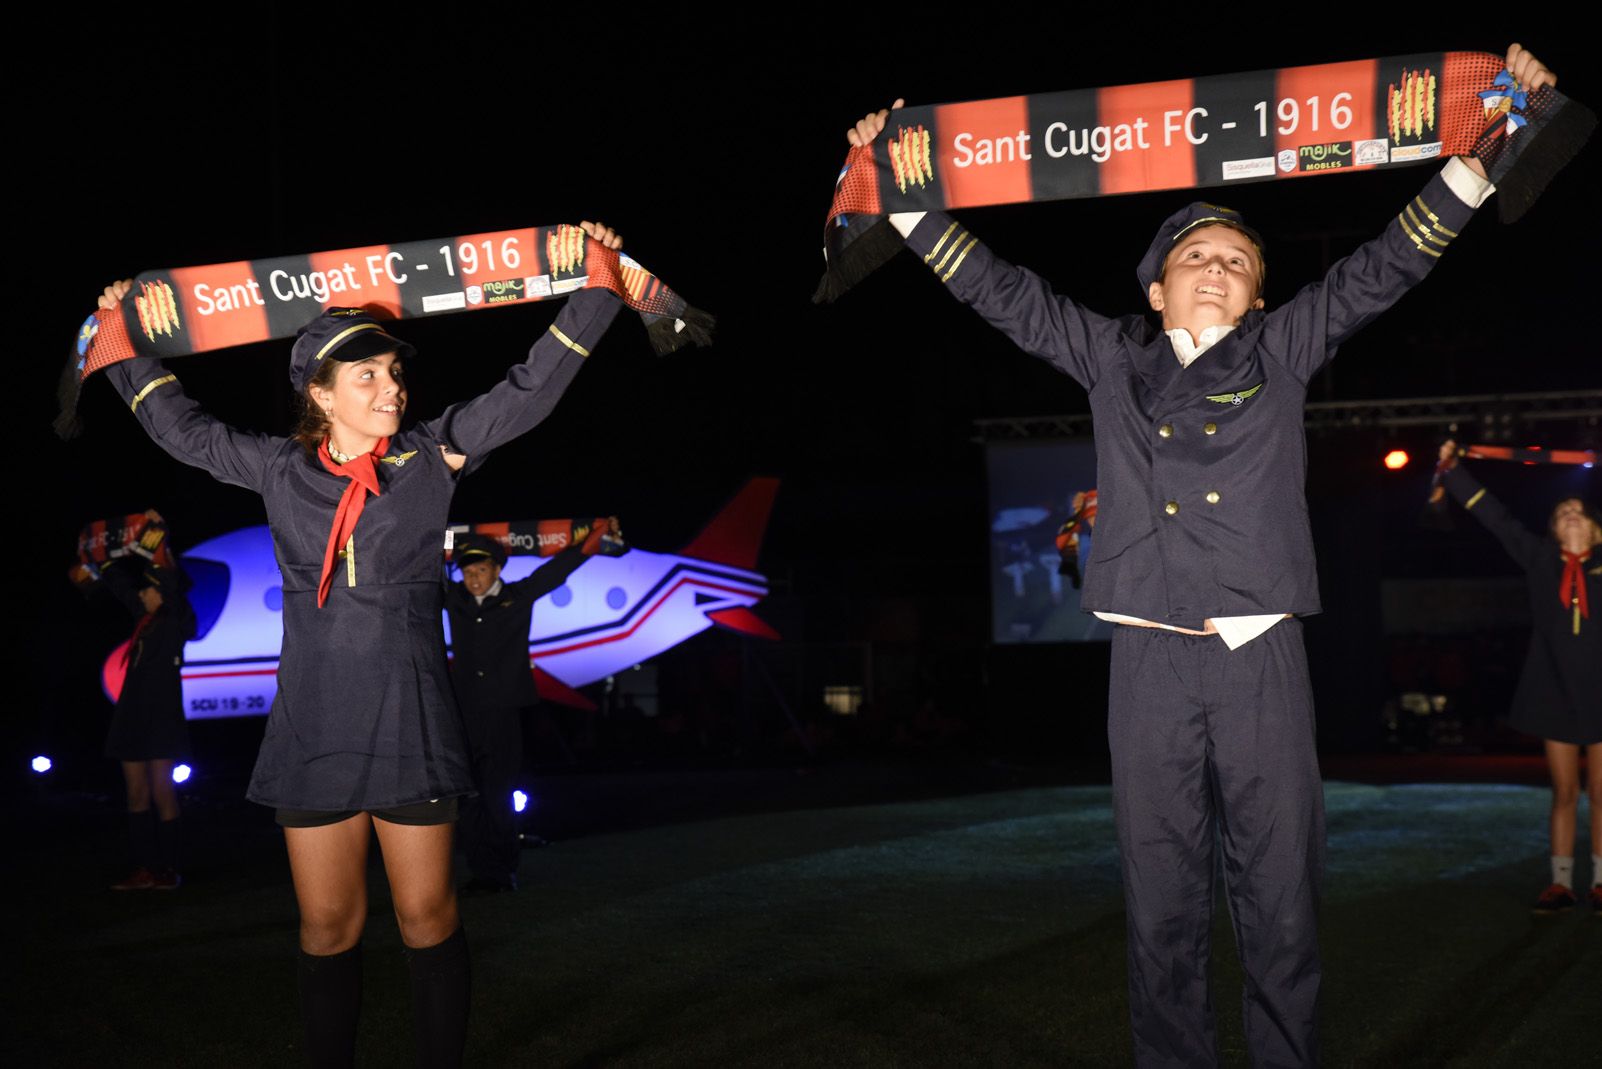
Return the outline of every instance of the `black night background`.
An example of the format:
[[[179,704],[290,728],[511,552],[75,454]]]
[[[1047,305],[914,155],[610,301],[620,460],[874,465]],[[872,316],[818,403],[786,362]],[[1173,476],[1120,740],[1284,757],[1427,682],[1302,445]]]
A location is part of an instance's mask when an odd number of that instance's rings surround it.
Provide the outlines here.
[[[157,507],[182,547],[265,519],[258,498],[170,460],[142,434],[103,380],[84,389],[82,437],[62,443],[49,430],[61,360],[102,286],[138,271],[594,218],[619,229],[628,250],[719,323],[715,347],[654,357],[636,316],[622,314],[550,418],[461,483],[454,521],[618,514],[632,545],[673,552],[754,474],[783,479],[760,561],[773,593],[756,611],[785,637],[770,650],[715,631],[663,655],[659,721],[698,724],[717,686],[732,692],[709,743],[647,723],[622,740],[560,721],[569,737],[599,739],[570,765],[551,734],[530,736],[530,771],[571,784],[545,832],[557,837],[803,806],[1105,781],[1106,645],[992,646],[985,454],[976,420],[1087,413],[1083,390],[999,336],[902,255],[833,306],[813,306],[825,213],[851,121],[900,95],[913,102],[964,100],[1444,49],[1500,51],[1517,39],[1544,59],[1570,97],[1602,106],[1594,39],[1547,6],[1454,20],[1437,5],[1281,7],[1264,16],[1101,10],[1091,15],[978,10],[749,7],[719,18],[665,11],[584,19],[490,7],[356,14],[331,5],[316,17],[268,5],[198,18],[151,8],[13,33],[8,81],[14,235],[7,270],[13,360],[11,666],[1,778],[35,874],[67,854],[47,829],[72,827],[92,852],[113,850],[121,801],[117,768],[98,754],[109,712],[93,674],[127,620],[86,606],[63,578],[86,520]],[[1312,403],[1573,392],[1602,390],[1594,312],[1598,295],[1595,142],[1517,225],[1501,225],[1490,203],[1425,283],[1350,342],[1310,389]],[[1383,624],[1382,584],[1511,576],[1498,545],[1462,515],[1447,533],[1418,526],[1442,421],[1310,431],[1308,488],[1325,610],[1306,629],[1326,772],[1408,779],[1382,715],[1409,657]],[[961,219],[1003,257],[1032,267],[1090,308],[1113,315],[1137,309],[1134,265],[1160,219],[1189,199],[1218,199],[1240,210],[1267,239],[1270,308],[1387,223],[1429,174],[1427,166],[1292,182],[966,210]],[[421,357],[409,368],[411,413],[425,418],[494,384],[557,314],[550,303],[403,323]],[[283,340],[173,362],[187,390],[219,418],[260,432],[285,433],[292,402]],[[198,792],[217,826],[244,822],[265,855],[251,861],[293,910],[269,817],[238,803],[262,719],[196,725]],[[1599,416],[1531,419],[1528,404],[1475,402],[1486,421],[1458,428],[1459,439],[1597,449]],[[1461,774],[1515,781],[1543,787],[1536,742],[1497,728],[1488,710],[1458,752],[1416,754],[1425,779],[1456,757],[1490,760]],[[1480,476],[1532,525],[1563,495],[1602,501],[1594,471],[1484,463]],[[486,1046],[486,1061],[516,1065],[532,1048],[562,1063],[691,1064],[696,1048],[590,1047]],[[1524,634],[1516,626],[1475,646],[1477,681],[1516,675]],[[892,1044],[840,1052],[836,1065],[941,1060],[930,1050]],[[828,714],[822,685],[860,684],[873,723]],[[50,752],[59,764],[49,788],[24,772],[29,755]],[[1121,1002],[1108,1019],[1107,1058],[1120,1061]],[[762,1063],[758,1041],[706,1057]],[[752,769],[811,778],[806,788],[774,787]],[[1414,457],[1403,472],[1384,471],[1379,458],[1398,447]],[[1393,1035],[1359,1057],[1417,1051]],[[1014,1049],[1000,1060],[1051,1064],[1048,1052]],[[833,1061],[789,1046],[790,1065]],[[680,785],[640,787],[641,769]],[[195,864],[225,869],[226,848]]]

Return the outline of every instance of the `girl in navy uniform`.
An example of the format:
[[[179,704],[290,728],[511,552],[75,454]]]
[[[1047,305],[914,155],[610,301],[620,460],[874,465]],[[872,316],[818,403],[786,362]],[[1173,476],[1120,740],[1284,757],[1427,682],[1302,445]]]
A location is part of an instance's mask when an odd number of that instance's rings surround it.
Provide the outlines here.
[[[300,913],[300,989],[308,1057],[316,1065],[353,1063],[361,976],[360,939],[367,912],[365,872],[369,841],[376,831],[411,972],[419,1065],[458,1065],[465,1039],[469,991],[468,955],[451,876],[451,838],[458,798],[473,792],[469,755],[444,658],[439,573],[448,508],[458,479],[496,447],[529,430],[549,413],[621,305],[608,290],[576,292],[526,358],[490,391],[404,431],[401,427],[408,400],[403,365],[415,352],[360,309],[332,308],[302,329],[292,349],[290,376],[306,410],[294,437],[244,433],[207,416],[157,360],[137,357],[108,367],[107,375],[151,437],[170,455],[264,498],[283,581],[284,635],[277,692],[248,792],[249,799],[275,808],[283,826]],[[583,223],[594,248],[619,249],[621,238],[600,223]],[[106,289],[99,305],[113,310],[132,285],[122,281]]]
[[[124,679],[114,709],[105,745],[106,756],[120,762],[124,773],[133,860],[132,872],[111,885],[113,890],[174,890],[180,886],[181,808],[172,775],[176,763],[190,754],[190,743],[183,709],[180,673],[184,644],[195,635],[196,617],[184,594],[183,573],[131,556],[114,562],[98,572],[80,563],[70,576],[81,588],[100,583],[138,622],[123,654]]]
[[[1602,528],[1579,497],[1559,501],[1550,518],[1548,538],[1528,530],[1458,462],[1457,443],[1449,440],[1439,450],[1446,490],[1496,537],[1527,576],[1533,633],[1508,720],[1514,728],[1543,738],[1553,789],[1550,819],[1552,879],[1533,905],[1535,913],[1558,913],[1574,906],[1573,873],[1582,747],[1588,764],[1592,866],[1588,904],[1602,918],[1602,550]]]

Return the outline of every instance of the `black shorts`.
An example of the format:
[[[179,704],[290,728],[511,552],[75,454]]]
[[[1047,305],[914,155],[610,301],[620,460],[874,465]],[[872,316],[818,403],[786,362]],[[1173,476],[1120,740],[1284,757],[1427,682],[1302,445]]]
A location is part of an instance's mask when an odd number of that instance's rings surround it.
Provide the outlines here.
[[[429,826],[456,822],[458,815],[458,797],[451,797],[384,809],[366,810],[372,818],[395,824],[415,826]],[[334,824],[351,818],[364,810],[326,811],[279,808],[275,812],[276,822],[284,828],[312,828]]]

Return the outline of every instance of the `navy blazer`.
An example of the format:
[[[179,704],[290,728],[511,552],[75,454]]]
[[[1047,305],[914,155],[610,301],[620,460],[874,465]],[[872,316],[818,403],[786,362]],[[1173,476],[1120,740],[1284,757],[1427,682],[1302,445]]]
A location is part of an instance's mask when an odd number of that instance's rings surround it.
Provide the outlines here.
[[[1081,601],[1084,610],[1112,612],[1199,631],[1213,617],[1320,611],[1314,555],[1304,491],[1306,456],[1303,423],[1307,384],[1345,340],[1423,279],[1474,212],[1436,175],[1384,230],[1278,309],[1248,311],[1238,326],[1183,370],[1168,338],[1148,316],[1103,317],[1054,292],[1038,275],[1000,260],[945,213],[930,212],[906,240],[951,291],[1026,351],[1051,363],[1089,391],[1097,451],[1098,521]]]

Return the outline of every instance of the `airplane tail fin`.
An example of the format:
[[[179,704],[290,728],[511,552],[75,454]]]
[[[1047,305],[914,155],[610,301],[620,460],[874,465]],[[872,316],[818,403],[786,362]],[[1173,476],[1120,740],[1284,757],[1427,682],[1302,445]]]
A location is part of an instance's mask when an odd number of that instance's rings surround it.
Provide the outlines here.
[[[757,477],[749,480],[736,495],[682,551],[681,555],[747,569],[755,568],[768,521],[781,480],[771,477]]]
[[[589,712],[597,711],[596,704],[580,692],[557,679],[549,673],[536,666],[532,667],[538,695],[541,700],[554,702]]]
[[[772,626],[745,607],[737,606],[707,613],[707,618],[725,628],[754,636],[777,641],[783,637]]]

